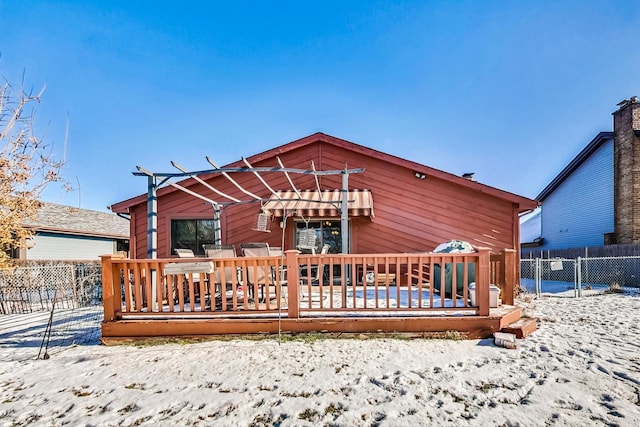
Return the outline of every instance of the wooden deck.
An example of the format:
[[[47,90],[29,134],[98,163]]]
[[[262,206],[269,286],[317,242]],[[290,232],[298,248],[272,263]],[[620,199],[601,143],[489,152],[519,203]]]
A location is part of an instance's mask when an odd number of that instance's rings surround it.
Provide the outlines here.
[[[102,341],[141,337],[317,332],[372,333],[386,332],[411,333],[457,331],[471,338],[487,337],[521,319],[521,310],[513,304],[516,252],[507,250],[495,255],[485,248],[470,254],[351,254],[303,255],[293,249],[282,256],[143,260],[134,260],[104,256],[102,262],[104,311]],[[489,283],[499,284],[505,305],[490,308]],[[472,306],[468,286],[456,286],[475,281],[476,305]]]

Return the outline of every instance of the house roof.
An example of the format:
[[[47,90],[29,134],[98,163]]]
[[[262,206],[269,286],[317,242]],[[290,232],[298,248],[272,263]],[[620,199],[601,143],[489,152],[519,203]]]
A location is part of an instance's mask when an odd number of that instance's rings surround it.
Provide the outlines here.
[[[42,231],[85,236],[128,239],[130,234],[129,221],[126,219],[110,213],[76,208],[74,207],[44,202],[38,210],[37,220],[25,223],[26,227],[38,231]]]
[[[513,203],[517,204],[520,212],[528,211],[537,208],[537,202],[528,198],[508,192],[474,181],[418,163],[389,154],[323,133],[319,132],[257,154],[247,158],[250,163],[254,164],[300,148],[308,145],[320,142],[329,144],[387,162],[402,167],[436,178],[440,179],[506,200]],[[109,207],[113,212],[124,213],[129,213],[129,208],[146,202],[147,194],[143,194],[115,204]],[[246,167],[242,160],[239,160],[223,167]],[[162,191],[180,191],[172,187],[164,187]],[[194,179],[188,178],[182,185],[187,186],[190,181],[196,183]]]
[[[552,193],[580,166],[596,151],[606,142],[612,140],[614,136],[614,132],[600,132],[554,179],[536,196],[535,200],[541,202],[545,199]]]

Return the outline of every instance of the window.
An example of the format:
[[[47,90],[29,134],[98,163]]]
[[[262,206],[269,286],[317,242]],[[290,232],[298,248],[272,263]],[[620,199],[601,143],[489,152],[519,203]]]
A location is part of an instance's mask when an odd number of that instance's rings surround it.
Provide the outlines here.
[[[171,220],[171,254],[174,254],[174,249],[191,249],[195,255],[204,255],[203,244],[214,244],[215,239],[214,234],[214,223],[213,219],[190,219],[186,220]]]
[[[116,251],[119,252],[128,252],[129,250],[129,240],[117,239],[116,242]]]
[[[342,253],[342,244],[341,225],[340,221],[332,220],[322,220],[320,221],[309,221],[308,223],[300,221],[296,222],[295,237],[295,245],[297,249],[302,244],[304,247],[303,251],[311,252],[310,248],[307,248],[307,244],[312,239],[308,238],[315,232],[315,240],[314,245],[316,253],[320,253],[323,245],[329,244],[329,253]]]

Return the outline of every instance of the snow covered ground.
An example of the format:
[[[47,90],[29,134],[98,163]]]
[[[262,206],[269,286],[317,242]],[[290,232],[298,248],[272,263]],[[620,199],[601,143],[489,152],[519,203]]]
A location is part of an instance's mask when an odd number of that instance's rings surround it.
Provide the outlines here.
[[[574,426],[597,425],[640,426],[640,297],[636,295],[608,294],[579,298],[543,298],[520,301],[526,315],[539,318],[539,329],[512,350],[494,346],[492,340],[462,340],[354,337],[326,339],[314,335],[281,341],[272,338],[257,340],[241,339],[134,346],[79,345],[52,353],[48,361],[13,357],[22,350],[18,342],[0,347],[0,425],[189,425],[292,426],[317,425],[362,426],[471,425]]]

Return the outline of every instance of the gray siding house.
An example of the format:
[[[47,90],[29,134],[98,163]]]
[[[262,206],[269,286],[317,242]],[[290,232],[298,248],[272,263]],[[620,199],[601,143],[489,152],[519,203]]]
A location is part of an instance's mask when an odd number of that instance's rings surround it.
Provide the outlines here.
[[[535,199],[541,203],[540,225],[541,249],[557,249],[579,247],[599,246],[606,243],[605,237],[614,232],[614,180],[613,157],[613,132],[600,132]]]
[[[535,246],[537,250],[575,248],[599,246],[616,243],[640,243],[640,110],[640,102],[636,96],[619,104],[620,108],[614,114],[614,131],[600,132],[535,198],[541,204],[539,237],[533,242],[521,241],[522,248]]]
[[[38,218],[33,223],[24,224],[35,231],[33,238],[27,243],[27,248],[20,250],[14,257],[23,260],[98,260],[101,255],[112,254],[121,251],[128,251],[129,237],[130,233],[128,220],[111,213],[82,209],[51,203],[43,203],[38,213]]]
[[[520,217],[520,237],[521,247],[526,247],[539,246],[541,238],[541,212],[540,208],[536,208],[532,213],[526,214]]]

